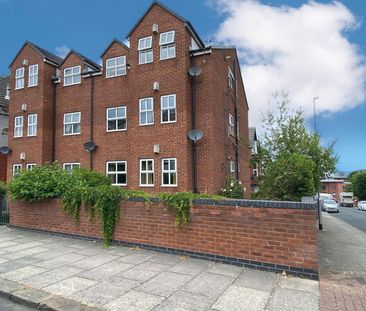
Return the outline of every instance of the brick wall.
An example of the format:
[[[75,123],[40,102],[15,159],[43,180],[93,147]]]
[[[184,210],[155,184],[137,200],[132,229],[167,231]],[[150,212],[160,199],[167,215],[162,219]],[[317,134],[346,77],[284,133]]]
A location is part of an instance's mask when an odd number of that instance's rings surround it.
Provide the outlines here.
[[[7,179],[7,155],[1,154],[0,155],[0,181],[4,181],[4,183]]]
[[[288,270],[310,275],[314,277],[318,269],[317,254],[317,234],[315,214],[315,209],[310,205],[298,203],[279,203],[259,201],[224,201],[219,205],[213,205],[208,201],[200,201],[191,210],[191,221],[188,227],[180,229],[175,226],[173,213],[165,210],[161,204],[157,203],[147,206],[142,202],[135,202],[130,201],[121,203],[121,215],[115,231],[114,240],[144,244],[178,250],[214,255],[218,258],[247,264],[251,266],[279,270]],[[21,227],[91,237],[100,237],[100,227],[97,220],[88,222],[86,210],[82,209],[79,221],[74,223],[70,216],[65,214],[61,209],[59,200],[31,204],[18,202],[10,202],[10,225]]]

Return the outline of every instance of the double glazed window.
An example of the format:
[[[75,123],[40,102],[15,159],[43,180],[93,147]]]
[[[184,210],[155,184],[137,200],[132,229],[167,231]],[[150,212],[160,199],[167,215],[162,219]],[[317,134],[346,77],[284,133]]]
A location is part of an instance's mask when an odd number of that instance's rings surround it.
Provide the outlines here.
[[[161,60],[173,58],[176,56],[176,52],[174,40],[175,40],[175,31],[168,31],[170,32],[161,33],[159,42],[160,48],[160,58]]]
[[[234,89],[235,78],[233,73],[230,67],[228,67],[228,83],[230,88],[233,89]]]
[[[81,66],[74,66],[76,67],[72,67],[64,69],[64,86],[68,86],[78,84],[82,83],[81,82]]]
[[[177,159],[175,158],[169,158],[165,159],[162,159],[162,186],[177,186]]]
[[[126,75],[126,56],[120,56],[122,57],[118,57],[109,59],[106,60],[106,76],[107,78],[119,76]]]
[[[13,166],[12,175],[15,176],[22,170],[22,164],[13,164]]]
[[[150,37],[147,37],[139,39],[138,45],[139,57],[139,64],[143,64],[150,63],[153,61],[152,39],[152,36],[148,36]]]
[[[106,173],[106,175],[110,178],[113,185],[117,185],[126,186],[127,184],[127,162],[125,161],[110,161],[112,162],[107,162]]]
[[[34,163],[28,163],[30,164],[26,164],[26,169],[29,170],[33,170],[36,166],[36,164]]]
[[[24,88],[24,68],[18,68],[20,69],[16,69],[15,78],[15,89],[20,89]]]
[[[142,159],[144,160],[140,160],[140,186],[154,186],[154,160],[152,159]]]
[[[231,177],[235,177],[235,163],[234,161],[230,161],[230,175]]]
[[[81,123],[81,114],[80,112],[76,112],[74,113],[68,113],[64,114],[64,135],[73,135],[80,134],[81,130],[80,121]]]
[[[16,118],[15,116],[14,131],[14,137],[22,137],[23,135],[23,116],[17,116]]]
[[[28,115],[28,124],[27,135],[30,136],[36,136],[37,134],[37,114],[32,114]]]
[[[229,135],[235,136],[234,135],[235,131],[234,122],[234,118],[232,114],[230,112],[229,115],[229,120],[228,131]]]
[[[171,95],[161,96],[161,122],[163,123],[167,123],[176,122],[176,95],[175,94]]]
[[[29,67],[28,85],[28,87],[37,86],[38,84],[38,65],[32,65],[30,66]]]
[[[69,172],[74,171],[72,170],[76,169],[80,168],[80,163],[64,163],[63,165],[63,169]]]
[[[154,124],[154,117],[153,102],[153,98],[144,98],[146,99],[141,99],[139,104],[140,108],[140,125],[149,125]]]
[[[125,105],[120,107],[108,108],[107,111],[107,131],[120,131],[128,129],[127,128],[126,109]]]

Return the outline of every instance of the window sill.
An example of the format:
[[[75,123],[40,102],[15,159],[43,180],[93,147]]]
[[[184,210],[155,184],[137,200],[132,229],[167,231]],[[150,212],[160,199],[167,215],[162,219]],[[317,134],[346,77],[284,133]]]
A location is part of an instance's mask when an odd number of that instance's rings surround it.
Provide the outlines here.
[[[67,84],[67,86],[64,82],[63,86],[66,87],[77,85],[81,84],[81,82],[77,83]]]
[[[32,86],[28,85],[28,88],[33,88],[38,86],[38,84],[34,85],[30,85]]]
[[[154,123],[151,123],[147,124],[139,124],[139,126],[150,126],[154,125]]]
[[[126,76],[127,74],[127,72],[124,74],[112,76],[107,76],[104,78],[108,79],[120,77]]]
[[[37,135],[27,135],[27,137],[37,137]]]
[[[178,187],[177,183],[176,185],[161,185],[161,187],[166,188],[174,188]]]
[[[161,121],[160,124],[172,124],[177,123],[176,119],[175,121],[167,121],[165,122]]]
[[[144,188],[152,188],[156,186],[154,185],[141,185],[140,183],[139,187]]]
[[[107,133],[122,132],[123,132],[127,131],[127,127],[126,129],[111,130],[106,130]]]
[[[63,136],[74,136],[81,135],[81,133],[65,134],[64,132]]]

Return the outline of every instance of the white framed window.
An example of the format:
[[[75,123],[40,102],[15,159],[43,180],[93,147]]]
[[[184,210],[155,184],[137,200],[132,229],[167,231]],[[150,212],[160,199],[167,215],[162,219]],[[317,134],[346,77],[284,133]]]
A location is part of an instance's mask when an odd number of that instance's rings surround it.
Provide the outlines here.
[[[30,136],[36,136],[37,134],[37,114],[32,114],[28,115],[28,122],[27,135]]]
[[[166,59],[175,58],[176,56],[176,50],[174,41],[175,39],[175,31],[168,31],[170,32],[161,33],[159,42],[160,48],[160,59],[162,60]]]
[[[36,164],[34,163],[30,163],[26,164],[26,169],[29,170],[33,170],[36,166]]]
[[[171,123],[176,122],[176,94],[171,94],[173,95],[166,95],[161,97],[161,123]]]
[[[36,64],[37,65],[33,65],[29,66],[28,84],[28,87],[38,86],[38,65]]]
[[[81,82],[81,66],[73,66],[75,67],[71,67],[64,69],[64,86],[68,86],[78,84],[82,83]]]
[[[68,113],[64,114],[64,135],[76,135],[80,134],[81,130],[81,114],[80,112],[76,112],[74,113]]]
[[[125,161],[110,161],[106,163],[106,175],[110,178],[113,185],[127,186],[127,162]]]
[[[63,169],[67,171],[68,172],[72,172],[73,170],[81,168],[80,167],[80,163],[64,163],[63,165]]]
[[[12,175],[15,176],[22,170],[22,164],[13,164]]]
[[[153,98],[143,98],[145,99],[140,99],[139,105],[140,111],[140,125],[150,125],[154,124],[154,117],[153,102]]]
[[[127,130],[126,106],[123,106],[119,107],[107,108],[107,132],[120,131]]]
[[[150,37],[140,38],[138,43],[139,59],[139,64],[144,64],[153,62],[153,58],[152,41],[152,36],[148,36]]]
[[[231,134],[233,137],[235,132],[234,123],[234,118],[232,114],[230,113],[229,114],[228,132],[230,136]]]
[[[146,187],[150,186],[154,186],[154,160],[152,159],[141,159],[140,162],[140,186],[146,186]]]
[[[177,186],[177,159],[175,158],[164,158],[166,159],[162,159],[162,186]]]
[[[230,161],[230,175],[231,177],[235,177],[235,163],[234,161]]]
[[[126,56],[119,56],[121,57],[111,58],[106,60],[106,77],[109,78],[113,77],[126,75]]]
[[[17,116],[16,118],[15,116],[14,129],[14,137],[22,137],[23,135],[23,116]]]
[[[15,79],[15,89],[20,89],[24,88],[24,68],[18,68],[17,70],[16,68]]]
[[[228,83],[231,89],[233,89],[234,88],[235,78],[233,73],[229,65],[228,70]]]

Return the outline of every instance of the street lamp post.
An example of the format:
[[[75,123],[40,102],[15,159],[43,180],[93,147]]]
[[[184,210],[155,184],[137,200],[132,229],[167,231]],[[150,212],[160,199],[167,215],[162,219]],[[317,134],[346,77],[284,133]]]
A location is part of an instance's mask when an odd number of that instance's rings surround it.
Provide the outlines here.
[[[319,160],[320,162],[319,156],[317,153],[316,158],[316,162],[317,178],[318,182],[317,187],[317,206],[318,216],[319,226],[319,230],[323,230],[323,226],[321,218],[320,197],[320,165]],[[314,131],[316,135],[320,136],[317,130],[316,115],[316,100],[320,99],[318,98],[320,97],[314,97],[313,100],[313,106],[314,126]]]

